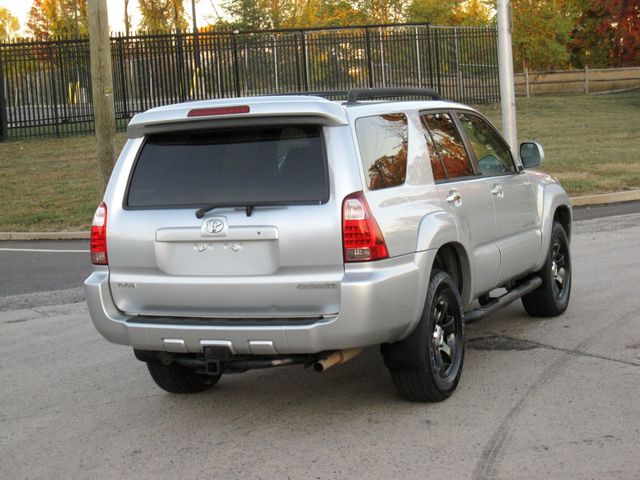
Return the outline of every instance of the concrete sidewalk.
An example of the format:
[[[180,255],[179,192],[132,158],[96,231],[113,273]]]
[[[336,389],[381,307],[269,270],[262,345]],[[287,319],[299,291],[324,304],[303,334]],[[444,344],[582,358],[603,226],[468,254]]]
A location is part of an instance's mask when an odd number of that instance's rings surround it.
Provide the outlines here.
[[[620,203],[636,201],[640,201],[640,189],[627,191],[571,197],[571,202],[574,207],[582,207]],[[82,240],[90,238],[90,231],[69,231],[67,232],[0,232],[0,241],[25,240]]]

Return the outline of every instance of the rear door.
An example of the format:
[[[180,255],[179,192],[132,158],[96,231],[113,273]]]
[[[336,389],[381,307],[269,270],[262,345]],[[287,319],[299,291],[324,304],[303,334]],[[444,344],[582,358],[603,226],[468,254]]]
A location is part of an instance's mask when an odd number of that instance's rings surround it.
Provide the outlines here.
[[[131,173],[122,204],[108,213],[108,239],[111,291],[118,308],[130,314],[202,317],[313,317],[336,314],[339,309],[339,283],[343,275],[340,204],[332,197],[323,126],[266,124],[241,127],[154,134],[146,137]],[[198,219],[195,212],[204,207],[211,209]]]
[[[482,175],[489,184],[495,211],[497,236],[496,242],[501,254],[501,268],[499,278],[500,284],[529,271],[536,263],[539,257],[542,239],[541,232],[541,224],[530,179],[524,172],[518,172],[507,145],[492,125],[480,116],[469,112],[458,112],[459,120]]]
[[[477,175],[451,112],[421,112],[421,120],[426,132],[426,138],[433,173],[439,194],[445,207],[458,222],[459,236],[468,243],[467,247],[473,256],[472,263],[474,270],[474,296],[487,292],[496,286],[500,263],[499,252],[495,243],[496,230],[494,208],[489,189],[485,180]]]

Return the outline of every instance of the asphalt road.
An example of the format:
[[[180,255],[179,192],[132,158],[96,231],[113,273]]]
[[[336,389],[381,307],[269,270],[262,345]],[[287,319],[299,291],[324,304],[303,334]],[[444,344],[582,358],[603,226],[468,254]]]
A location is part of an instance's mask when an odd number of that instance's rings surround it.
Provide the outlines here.
[[[82,299],[82,284],[91,271],[88,253],[89,246],[88,241],[12,241],[8,242],[0,242],[0,310],[16,306],[47,305],[77,301]],[[574,218],[579,220],[634,213],[640,213],[640,201],[628,203],[578,208],[574,209]],[[20,297],[24,294],[55,291],[56,295],[42,293],[36,296]],[[19,297],[1,300],[5,296]]]
[[[0,296],[24,294],[37,292],[61,290],[81,287],[84,280],[91,272],[88,241],[9,241],[0,243]]]
[[[296,366],[224,377],[214,389],[199,395],[177,396],[164,393],[151,382],[144,365],[135,360],[129,348],[109,344],[94,330],[83,303],[0,311],[0,479],[136,478],[291,479],[433,479],[638,479],[640,475],[640,299],[637,292],[640,267],[640,214],[576,222],[573,240],[574,281],[571,305],[563,316],[553,319],[527,318],[519,302],[480,323],[467,326],[467,353],[462,381],[452,398],[440,404],[415,404],[402,401],[397,396],[375,347],[350,362],[319,375]]]

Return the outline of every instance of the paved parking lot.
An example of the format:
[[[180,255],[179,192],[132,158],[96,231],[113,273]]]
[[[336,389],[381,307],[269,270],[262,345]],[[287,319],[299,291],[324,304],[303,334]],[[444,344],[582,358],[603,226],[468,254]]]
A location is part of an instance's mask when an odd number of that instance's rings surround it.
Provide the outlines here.
[[[107,344],[93,328],[83,303],[0,310],[0,479],[132,478],[309,479],[361,478],[448,479],[639,479],[640,469],[640,213],[578,222],[573,240],[574,287],[570,309],[559,319],[529,319],[519,303],[467,329],[467,353],[461,385],[451,399],[439,404],[410,404],[398,399],[378,352],[373,347],[349,363],[319,375],[296,366],[226,377],[213,390],[195,396],[173,396],[158,390],[128,348]]]

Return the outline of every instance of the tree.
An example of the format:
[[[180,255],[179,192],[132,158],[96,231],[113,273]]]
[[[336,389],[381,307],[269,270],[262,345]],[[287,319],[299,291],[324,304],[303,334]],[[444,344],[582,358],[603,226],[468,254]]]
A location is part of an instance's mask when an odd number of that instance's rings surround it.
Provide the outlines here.
[[[291,19],[299,12],[305,8],[299,1],[293,0],[229,0],[222,6],[233,18],[232,24],[234,28],[241,30],[252,30],[275,29],[299,25],[292,25]]]
[[[12,38],[18,31],[20,27],[18,19],[14,16],[11,13],[8,9],[4,7],[0,7],[0,41]]]
[[[413,22],[419,22],[430,23],[436,25],[454,25],[454,12],[456,8],[461,2],[461,0],[413,0],[409,6],[407,12],[408,21]]]
[[[568,66],[570,57],[567,47],[570,37],[569,35],[576,16],[574,5],[570,0],[511,0],[514,65],[516,69],[545,69],[564,68]]]
[[[365,16],[367,23],[379,23],[383,24],[392,23],[396,23],[404,21],[408,2],[405,0],[355,0],[355,8]]]
[[[355,25],[366,23],[366,16],[359,11],[347,0],[294,0],[294,4],[291,15],[286,21],[286,26],[291,28],[328,27]]]
[[[125,35],[128,36],[130,35],[131,25],[131,17],[128,12],[129,0],[124,0],[124,15]]]
[[[27,27],[35,38],[41,40],[46,40],[52,37],[61,37],[68,38],[75,37],[77,33],[80,36],[86,36],[88,32],[87,5],[87,0],[34,0],[28,16]]]
[[[487,0],[466,0],[466,1],[458,4],[453,11],[453,22],[458,25],[465,26],[485,26],[490,24],[494,15],[494,9],[488,4]]]
[[[573,63],[579,67],[585,66],[602,67],[636,66],[640,61],[640,5],[637,1],[629,0],[576,0],[578,13],[571,34],[571,53]]]
[[[145,31],[152,32],[185,31],[188,26],[184,6],[182,0],[138,0],[141,16],[140,29]]]

